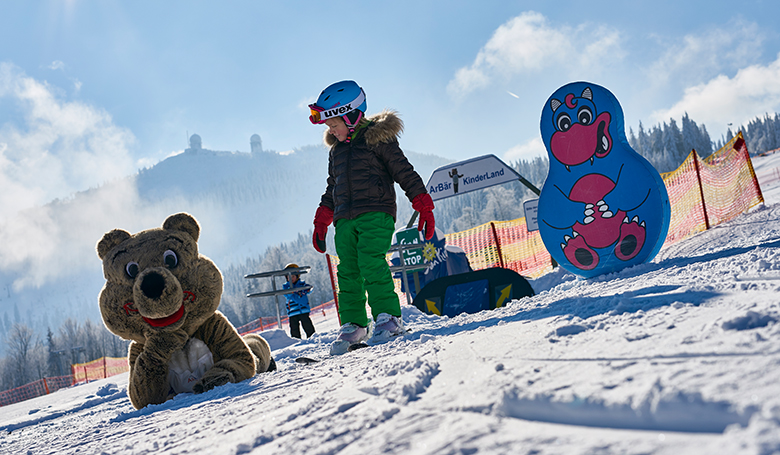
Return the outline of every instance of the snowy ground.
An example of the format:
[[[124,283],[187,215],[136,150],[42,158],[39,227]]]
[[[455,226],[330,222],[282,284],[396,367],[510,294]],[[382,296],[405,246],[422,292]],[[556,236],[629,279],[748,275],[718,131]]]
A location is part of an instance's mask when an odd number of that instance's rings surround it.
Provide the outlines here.
[[[539,295],[516,301],[499,310],[449,318],[425,315],[412,308],[404,308],[404,318],[413,332],[390,343],[331,358],[324,357],[335,336],[335,325],[321,324],[314,338],[275,350],[279,370],[199,395],[180,395],[165,404],[134,410],[126,395],[126,374],[2,408],[0,420],[0,452],[20,454],[117,453],[332,454],[398,453],[407,454],[780,454],[780,203],[780,181],[765,184],[766,206],[662,251],[653,262],[586,281],[558,270],[532,282]],[[756,159],[756,172],[766,180],[780,160],[780,156]],[[324,359],[307,367],[293,362],[300,355]],[[274,345],[285,345],[277,332]]]

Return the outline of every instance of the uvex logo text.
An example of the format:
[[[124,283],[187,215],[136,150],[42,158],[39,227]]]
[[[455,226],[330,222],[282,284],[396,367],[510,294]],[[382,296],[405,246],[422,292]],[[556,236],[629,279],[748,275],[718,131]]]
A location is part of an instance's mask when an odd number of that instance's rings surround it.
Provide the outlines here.
[[[335,117],[333,116],[341,115],[352,110],[351,105],[351,103],[340,107],[329,110],[323,112],[323,117],[326,118]]]

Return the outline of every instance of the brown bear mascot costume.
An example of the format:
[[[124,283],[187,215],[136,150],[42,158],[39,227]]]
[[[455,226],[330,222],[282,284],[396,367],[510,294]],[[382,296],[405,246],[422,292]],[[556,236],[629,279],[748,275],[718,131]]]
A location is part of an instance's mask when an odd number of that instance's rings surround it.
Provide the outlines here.
[[[97,245],[98,256],[102,260],[106,283],[100,293],[99,303],[103,321],[109,330],[120,337],[131,341],[128,358],[130,368],[128,392],[132,405],[139,409],[149,404],[159,404],[179,393],[188,392],[201,393],[229,382],[240,382],[262,372],[276,369],[268,343],[258,335],[240,336],[230,322],[218,311],[223,285],[221,273],[212,261],[198,253],[199,224],[190,214],[180,213],[167,218],[162,227],[142,231],[134,235],[118,228],[106,233]]]

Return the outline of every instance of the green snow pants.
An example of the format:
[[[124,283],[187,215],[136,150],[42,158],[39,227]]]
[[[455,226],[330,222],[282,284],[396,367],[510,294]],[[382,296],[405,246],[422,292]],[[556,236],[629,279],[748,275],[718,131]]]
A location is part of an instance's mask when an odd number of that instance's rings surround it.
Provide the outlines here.
[[[387,313],[394,316],[401,317],[401,311],[399,299],[394,289],[394,282],[385,257],[390,247],[394,230],[394,221],[391,215],[383,212],[369,212],[360,215],[353,219],[340,219],[335,224],[335,243],[339,262],[337,272],[339,290],[338,295],[340,324],[353,323],[365,327],[369,322],[366,310],[366,292],[368,296],[368,301],[374,320],[381,313]]]

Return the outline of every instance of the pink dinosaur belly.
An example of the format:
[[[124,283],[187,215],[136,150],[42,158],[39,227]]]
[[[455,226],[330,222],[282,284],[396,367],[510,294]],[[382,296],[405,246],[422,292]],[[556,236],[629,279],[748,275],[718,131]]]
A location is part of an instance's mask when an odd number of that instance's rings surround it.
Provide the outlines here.
[[[593,248],[605,248],[615,243],[619,239],[621,224],[627,213],[623,211],[610,208],[608,212],[604,212],[599,211],[598,202],[603,200],[605,196],[615,188],[615,183],[605,176],[600,174],[590,174],[582,177],[575,183],[570,192],[569,199],[593,205],[594,212],[591,216],[595,219],[589,223],[585,224],[578,222],[571,228],[583,237],[587,244]],[[609,211],[613,215],[605,217]]]

